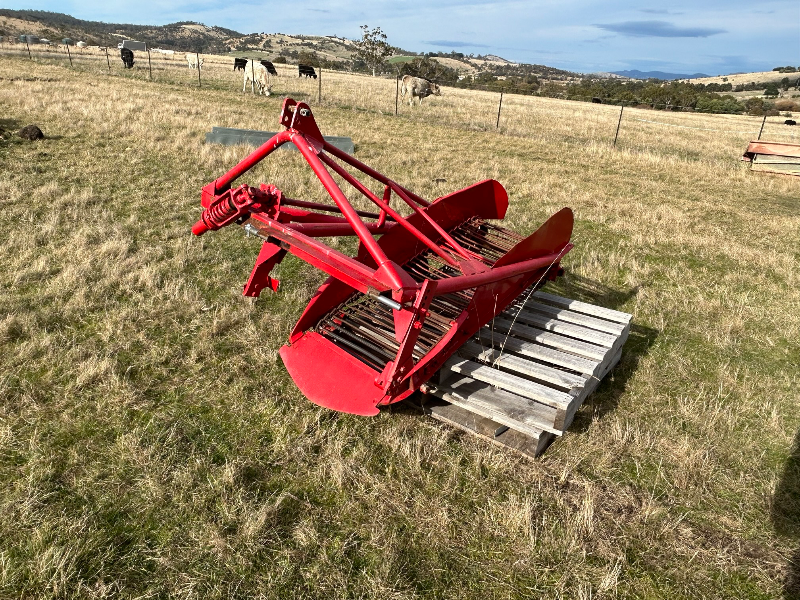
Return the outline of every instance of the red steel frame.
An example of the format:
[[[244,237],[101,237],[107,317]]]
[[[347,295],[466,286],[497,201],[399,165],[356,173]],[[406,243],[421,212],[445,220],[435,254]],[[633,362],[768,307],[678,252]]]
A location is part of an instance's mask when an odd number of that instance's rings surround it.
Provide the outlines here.
[[[378,406],[404,399],[428,379],[465,340],[510,304],[525,288],[559,274],[561,257],[573,247],[569,242],[572,228],[572,213],[568,208],[560,211],[532,235],[521,241],[490,268],[480,255],[464,248],[447,232],[471,218],[503,219],[508,204],[507,195],[500,184],[489,179],[441,198],[431,203],[325,141],[308,106],[286,97],[279,122],[286,127],[224,175],[203,187],[201,201],[204,211],[192,230],[197,236],[235,222],[265,240],[243,294],[257,297],[265,286],[277,291],[278,281],[270,277],[270,272],[289,252],[331,275],[313,298],[290,335],[290,343],[281,350],[283,360],[299,387],[314,402],[334,409],[363,415],[377,414]],[[396,356],[380,374],[312,330],[318,321],[355,291],[373,296],[393,309],[395,337],[400,346]],[[287,198],[273,185],[230,187],[233,182],[286,142],[296,146],[330,196],[336,206]],[[469,309],[451,323],[451,329],[430,353],[414,364],[410,355],[434,297],[474,289]],[[449,278],[416,282],[400,265],[428,250],[461,274]],[[331,171],[376,205],[378,213],[355,210],[333,177]],[[323,236],[358,236],[360,253],[355,257],[348,256],[315,239]],[[384,185],[384,194],[380,198],[333,158]],[[412,210],[407,218],[389,205],[393,193]]]

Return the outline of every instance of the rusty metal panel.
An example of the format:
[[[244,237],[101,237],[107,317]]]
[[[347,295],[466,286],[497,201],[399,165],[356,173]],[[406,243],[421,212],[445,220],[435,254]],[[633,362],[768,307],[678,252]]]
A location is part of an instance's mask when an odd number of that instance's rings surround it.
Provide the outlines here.
[[[745,161],[752,161],[755,155],[772,155],[790,157],[800,157],[800,144],[795,144],[780,142],[756,141],[751,141],[742,158]]]

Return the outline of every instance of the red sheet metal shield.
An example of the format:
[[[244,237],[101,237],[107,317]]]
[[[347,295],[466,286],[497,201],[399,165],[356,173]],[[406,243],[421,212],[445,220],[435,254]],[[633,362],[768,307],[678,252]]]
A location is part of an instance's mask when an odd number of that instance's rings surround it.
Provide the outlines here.
[[[384,394],[382,390],[374,384],[377,372],[365,365],[315,332],[309,332],[294,343],[281,348],[280,355],[289,373],[298,387],[309,400],[324,407],[339,411],[365,416],[375,416],[379,411],[377,404]]]

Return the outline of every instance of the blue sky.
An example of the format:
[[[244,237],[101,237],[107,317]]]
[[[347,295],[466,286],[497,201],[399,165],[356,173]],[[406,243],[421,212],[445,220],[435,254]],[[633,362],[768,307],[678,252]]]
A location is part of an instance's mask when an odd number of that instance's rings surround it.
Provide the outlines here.
[[[278,2],[261,0],[181,0],[172,4],[150,0],[90,0],[84,1],[48,0],[39,2],[11,3],[5,8],[51,10],[90,20],[159,25],[186,20],[227,27],[245,33],[258,32],[337,36],[359,39],[361,23],[381,27],[393,45],[420,52],[453,50],[467,54],[497,54],[510,60],[547,65],[582,72],[634,69],[687,73],[703,72],[712,75],[744,71],[760,71],[786,65],[800,66],[800,0],[766,0],[759,2],[734,0],[672,1],[668,5],[644,0],[609,3],[592,0],[439,0],[434,3],[387,1],[358,2],[331,0],[325,3],[303,0]]]

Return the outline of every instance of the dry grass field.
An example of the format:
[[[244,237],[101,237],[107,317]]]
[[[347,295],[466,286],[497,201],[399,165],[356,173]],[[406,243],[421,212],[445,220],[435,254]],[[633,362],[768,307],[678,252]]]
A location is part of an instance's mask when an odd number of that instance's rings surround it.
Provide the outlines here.
[[[221,65],[204,69],[201,89],[186,72],[158,64],[151,83],[142,69],[124,73],[116,56],[110,76],[100,61],[30,60],[6,56],[0,64],[0,331],[0,598],[578,598],[794,598],[800,593],[800,269],[800,179],[749,173],[739,157],[762,123],[754,118],[625,110],[618,147],[610,148],[619,109],[549,99],[506,97],[496,133],[496,94],[450,90],[394,117],[394,81],[324,73],[322,103],[316,102],[317,82],[280,77],[274,91],[310,100],[323,133],[353,137],[357,157],[430,199],[488,177],[502,181],[512,198],[507,224],[526,234],[563,205],[576,211],[575,248],[563,262],[568,274],[551,291],[633,313],[634,325],[620,364],[582,409],[570,432],[537,461],[526,461],[401,406],[372,419],[334,413],[306,402],[284,370],[277,351],[323,275],[292,257],[278,268],[282,289],[253,303],[240,295],[259,247],[232,228],[193,239],[189,229],[199,214],[199,189],[250,151],[204,144],[204,133],[217,126],[275,130],[281,98],[241,94],[241,77]],[[274,183],[295,197],[323,201],[322,189],[296,153],[277,153],[245,180]],[[9,133],[30,122],[40,125],[48,139],[30,144]],[[769,121],[764,137],[775,139],[783,130]]]

